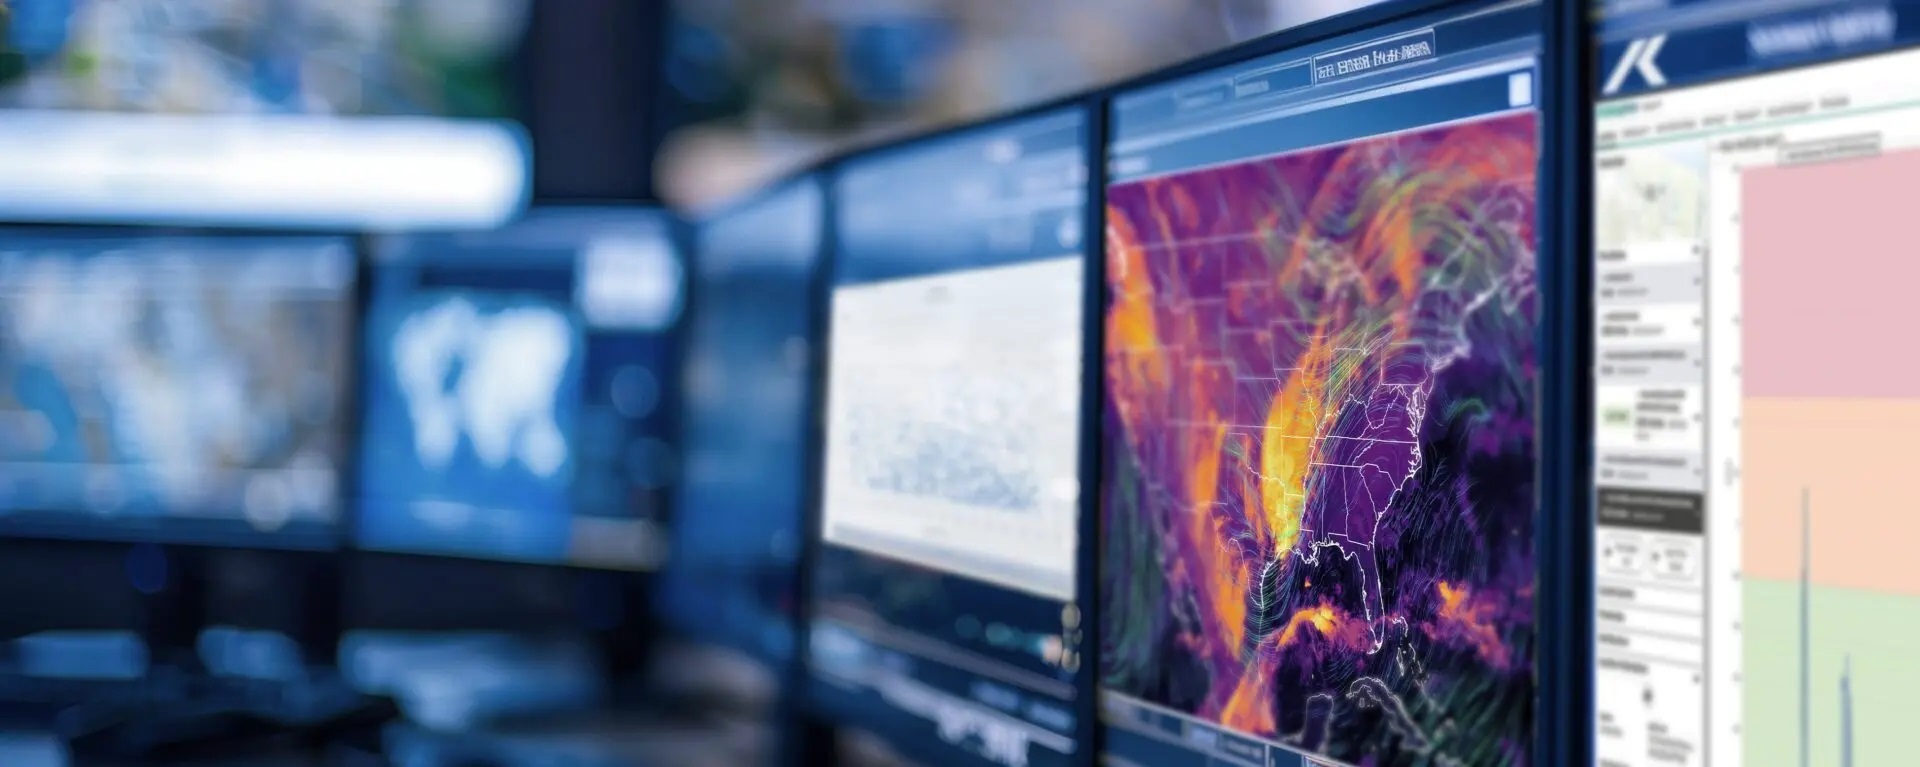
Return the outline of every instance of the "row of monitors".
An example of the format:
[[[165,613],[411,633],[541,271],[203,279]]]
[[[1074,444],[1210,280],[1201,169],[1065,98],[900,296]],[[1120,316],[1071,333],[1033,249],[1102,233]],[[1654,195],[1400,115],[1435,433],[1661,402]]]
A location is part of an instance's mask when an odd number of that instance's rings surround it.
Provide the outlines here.
[[[0,232],[0,526],[0,535],[298,549],[332,549],[348,534],[363,549],[640,569],[660,557],[659,530],[671,488],[675,328],[683,290],[677,226],[659,210],[545,209],[502,231],[360,239],[336,237],[40,229]]]
[[[1916,411],[1899,338],[1896,185],[1915,133],[1912,4],[1699,1],[1602,7],[1593,26],[1597,98],[1580,102],[1594,156],[1570,156],[1544,35],[1550,10],[1532,2],[1398,5],[1334,19],[1094,98],[842,159],[711,217],[696,227],[683,373],[550,352],[658,338],[659,324],[596,318],[578,277],[377,257],[361,278],[324,244],[239,275],[311,298],[276,302],[208,287],[162,256],[131,277],[108,255],[8,261],[7,291],[97,268],[80,289],[5,303],[6,460],[62,449],[112,472],[41,459],[31,477],[77,474],[65,488],[0,486],[7,493],[67,494],[85,514],[138,518],[190,473],[196,487],[228,487],[227,523],[297,537],[304,508],[355,509],[363,546],[577,562],[570,545],[615,540],[597,506],[582,466],[618,454],[620,488],[646,487],[673,433],[685,434],[663,608],[683,629],[799,663],[805,706],[935,764],[1293,765],[1305,754],[1333,764],[1695,765],[1901,763],[1904,693],[1920,686],[1906,640],[1920,617],[1920,577],[1899,552],[1899,431]],[[87,363],[140,384],[63,380],[58,360],[19,364],[31,341],[124,349]],[[493,369],[509,412],[463,408],[472,372]],[[362,380],[358,419],[318,404],[337,380]],[[348,493],[313,472],[325,456],[360,455]],[[143,320],[86,300],[106,288],[144,296]],[[613,258],[617,296],[648,280],[645,259]],[[238,379],[216,358],[251,348],[273,361]],[[1580,202],[1591,249],[1554,212]],[[253,426],[222,428],[221,404],[239,400]],[[181,349],[210,357],[181,369],[156,360]],[[16,512],[23,525],[73,523]],[[1578,167],[1592,184],[1554,183]]]
[[[1920,684],[1909,637],[1920,622],[1920,572],[1904,554],[1902,443],[1920,409],[1904,335],[1900,180],[1920,155],[1920,5],[1680,0],[1596,8],[1577,47],[1599,60],[1577,99],[1553,84],[1572,77],[1545,43],[1558,10],[1532,2],[1402,4],[1349,15],[1063,105],[844,157],[706,222],[703,248],[725,241],[795,269],[806,252],[825,256],[812,291],[775,300],[747,290],[727,316],[786,325],[708,331],[760,338],[722,402],[689,402],[688,417],[745,417],[740,402],[782,401],[789,431],[761,463],[690,453],[691,469],[730,477],[738,493],[687,509],[688,521],[724,512],[741,532],[779,517],[797,523],[800,698],[828,720],[877,732],[927,764],[1290,765],[1716,765],[1897,763],[1909,760],[1901,704]],[[683,623],[714,621],[697,598],[679,607]],[[696,310],[692,365],[707,354]],[[737,263],[709,251],[703,271]]]

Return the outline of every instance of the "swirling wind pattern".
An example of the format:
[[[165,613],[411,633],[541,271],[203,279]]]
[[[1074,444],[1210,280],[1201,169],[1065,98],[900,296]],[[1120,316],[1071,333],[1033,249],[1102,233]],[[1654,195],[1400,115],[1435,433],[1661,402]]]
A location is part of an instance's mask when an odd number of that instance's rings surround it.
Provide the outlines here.
[[[1105,379],[1101,673],[1104,687],[1353,765],[1526,764],[1532,729],[1536,488],[1535,222],[1536,117],[1526,112],[1117,184],[1108,191]]]

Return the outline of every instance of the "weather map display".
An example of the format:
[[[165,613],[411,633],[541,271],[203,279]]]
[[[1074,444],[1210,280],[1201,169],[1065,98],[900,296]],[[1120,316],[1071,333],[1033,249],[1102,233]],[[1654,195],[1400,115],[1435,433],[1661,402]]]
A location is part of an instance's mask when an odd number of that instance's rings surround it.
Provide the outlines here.
[[[835,182],[836,245],[830,297],[820,541],[809,604],[809,697],[842,722],[886,734],[900,748],[939,749],[920,758],[1018,766],[1072,763],[1086,724],[1074,714],[1083,632],[1077,582],[1086,194],[1086,116],[1078,111],[1055,113],[949,136],[847,162]]]
[[[1535,701],[1536,239],[1538,5],[1510,3],[1413,19],[1116,97],[1105,216],[1107,221],[1099,666],[1109,765],[1290,764],[1304,754],[1344,765],[1530,764]]]
[[[0,534],[306,547],[332,546],[339,514],[338,469],[348,428],[355,262],[351,244],[342,239],[12,233],[0,239]]]
[[[1911,637],[1920,627],[1920,574],[1900,535],[1912,494],[1903,459],[1907,432],[1920,424],[1920,381],[1908,354],[1905,286],[1918,276],[1904,254],[1907,189],[1920,161],[1920,3],[1758,5],[1708,0],[1680,9],[1603,5],[1597,29],[1601,66],[1595,128],[1596,231],[1594,316],[1596,763],[1605,767],[1894,764],[1912,762],[1911,696],[1920,683]]]
[[[367,549],[617,568],[650,568],[660,556],[659,526],[678,463],[669,444],[672,328],[679,312],[681,269],[666,220],[652,210],[541,211],[505,231],[400,237],[383,247],[375,265],[363,363],[366,374],[358,544]]]
[[[700,223],[692,275],[683,407],[684,469],[675,508],[671,551],[661,579],[661,608],[676,629],[778,663],[791,659],[798,592],[794,574],[799,560],[805,480],[803,463],[812,320],[812,279],[820,259],[825,216],[823,187],[817,177],[803,177]]]

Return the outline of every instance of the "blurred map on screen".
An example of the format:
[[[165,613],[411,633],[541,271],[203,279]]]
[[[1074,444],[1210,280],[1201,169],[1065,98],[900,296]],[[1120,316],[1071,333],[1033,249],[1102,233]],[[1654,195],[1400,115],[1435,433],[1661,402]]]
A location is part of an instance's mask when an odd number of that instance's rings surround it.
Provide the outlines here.
[[[411,541],[411,548],[466,551],[535,558],[566,550],[575,414],[580,393],[582,359],[579,321],[565,303],[535,294],[502,294],[473,290],[442,290],[417,293],[369,319],[370,420],[364,432],[371,443],[362,481],[382,512],[363,520],[363,535]]]

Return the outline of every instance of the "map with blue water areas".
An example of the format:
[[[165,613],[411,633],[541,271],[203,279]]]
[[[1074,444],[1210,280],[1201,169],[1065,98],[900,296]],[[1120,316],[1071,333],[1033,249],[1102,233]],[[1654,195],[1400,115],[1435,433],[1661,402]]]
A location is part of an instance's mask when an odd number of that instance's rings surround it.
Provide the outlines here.
[[[567,550],[573,458],[570,447],[582,376],[582,328],[568,305],[545,297],[469,291],[421,292],[373,319],[368,351],[372,380],[368,409],[363,537],[377,547],[444,551],[523,559],[559,558]]]

